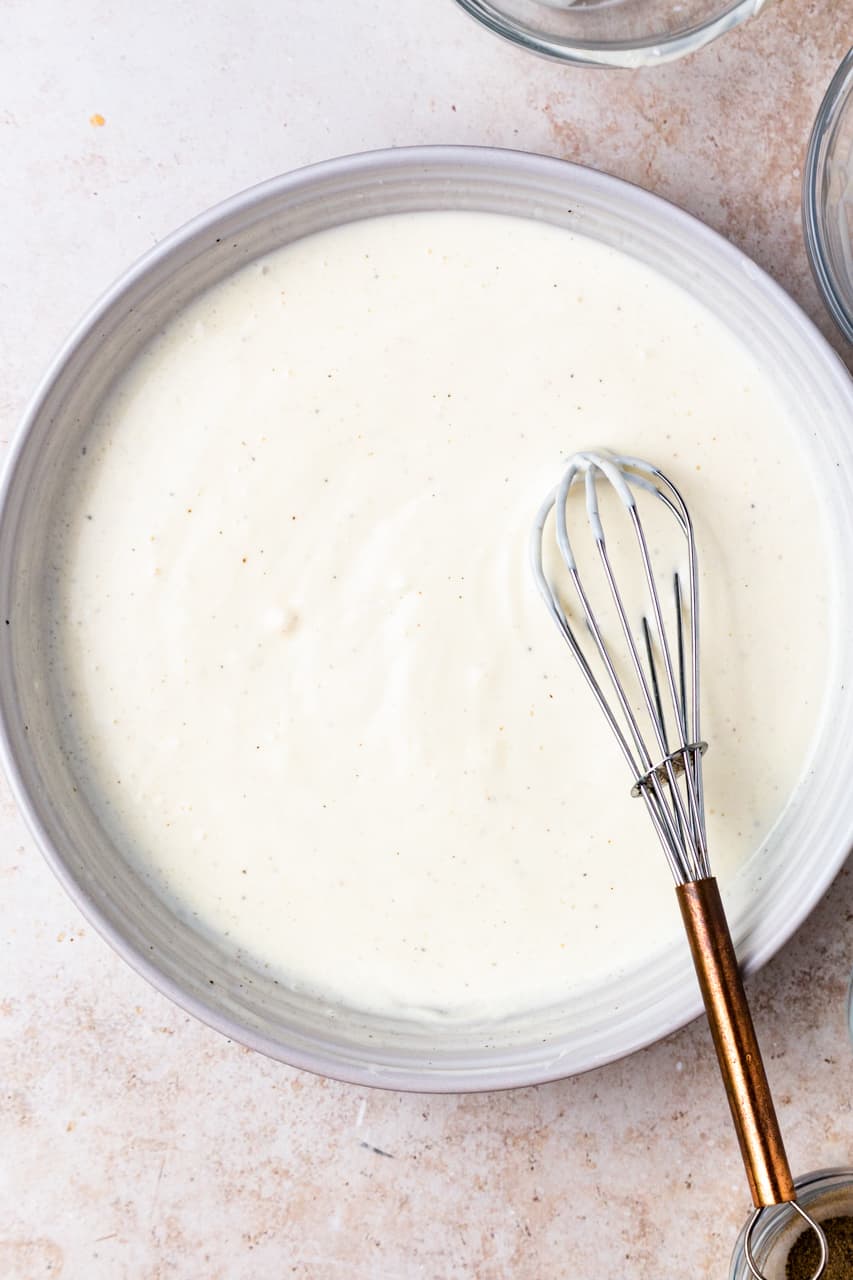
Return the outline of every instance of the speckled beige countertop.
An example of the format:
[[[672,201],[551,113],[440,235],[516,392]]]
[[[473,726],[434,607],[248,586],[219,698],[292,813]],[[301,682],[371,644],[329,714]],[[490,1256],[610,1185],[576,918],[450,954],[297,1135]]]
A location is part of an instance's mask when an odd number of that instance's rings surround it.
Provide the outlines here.
[[[316,1079],[254,1056],[186,1017],[137,978],[86,925],[50,876],[5,794],[0,805],[0,1078],[5,1096],[0,1116],[0,1280],[251,1280],[294,1276],[310,1280],[664,1280],[683,1276],[722,1279],[748,1199],[703,1022],[617,1065],[549,1086],[500,1095],[433,1097],[384,1094]],[[479,29],[447,0],[313,0],[110,3],[106,0],[4,0],[0,60],[0,140],[3,168],[0,256],[0,433],[4,446],[41,369],[86,306],[131,260],[196,211],[264,177],[330,155],[394,144],[449,141],[519,147],[584,161],[669,196],[733,239],[787,287],[841,350],[817,297],[801,243],[798,194],[807,135],[822,93],[853,34],[853,0],[777,0],[764,15],[691,59],[650,72],[593,72],[562,68],[519,53]],[[853,1161],[853,1059],[845,1028],[845,987],[853,961],[853,879],[848,868],[792,942],[749,986],[795,1170]]]

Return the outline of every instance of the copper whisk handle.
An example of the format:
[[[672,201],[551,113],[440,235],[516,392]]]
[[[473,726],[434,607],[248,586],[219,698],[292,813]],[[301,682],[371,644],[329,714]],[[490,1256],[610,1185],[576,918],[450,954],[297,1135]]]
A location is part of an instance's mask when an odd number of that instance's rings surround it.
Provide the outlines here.
[[[676,891],[696,970],[755,1208],[796,1200],[795,1189],[722,901],[716,879],[712,877],[677,885]]]

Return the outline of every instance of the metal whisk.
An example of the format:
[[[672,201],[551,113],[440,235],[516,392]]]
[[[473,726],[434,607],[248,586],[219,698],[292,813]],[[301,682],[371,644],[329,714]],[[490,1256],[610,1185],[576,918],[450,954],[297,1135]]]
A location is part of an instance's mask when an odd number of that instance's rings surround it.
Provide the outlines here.
[[[679,491],[656,466],[635,458],[588,450],[572,457],[562,480],[539,508],[532,533],[531,554],[534,575],[546,605],[577,662],[622,751],[633,777],[633,796],[642,797],[670,866],[755,1207],[745,1235],[745,1256],[755,1280],[765,1280],[755,1260],[752,1238],[765,1208],[788,1203],[818,1236],[821,1258],[811,1280],[819,1280],[827,1265],[827,1244],[822,1228],[799,1206],[721,898],[709,862],[704,814],[700,715],[697,545],[689,513]],[[613,490],[636,540],[647,605],[645,616],[631,617],[613,570],[600,510],[599,485]],[[570,499],[580,483],[584,485],[588,522],[614,612],[613,636],[605,634],[582,581],[568,529]],[[644,494],[661,502],[673,518],[683,540],[682,558],[686,560],[686,593],[681,573],[672,573],[672,603],[664,605],[637,499]],[[551,513],[562,569],[549,575],[543,559]],[[573,630],[565,597],[574,595],[584,632]]]

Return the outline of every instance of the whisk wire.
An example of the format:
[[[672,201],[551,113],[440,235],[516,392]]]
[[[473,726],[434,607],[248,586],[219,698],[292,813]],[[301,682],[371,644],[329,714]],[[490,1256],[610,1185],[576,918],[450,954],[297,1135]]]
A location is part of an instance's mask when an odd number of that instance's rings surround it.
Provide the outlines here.
[[[701,742],[699,679],[699,615],[698,564],[694,531],[687,507],[681,494],[668,478],[655,468],[650,468],[656,475],[659,484],[669,491],[671,498],[664,491],[659,494],[676,516],[686,539],[688,555],[688,576],[690,635],[692,711],[692,724],[688,735],[697,744]],[[709,869],[704,806],[703,780],[700,753],[694,750],[687,753],[686,761],[692,772],[697,803],[698,828],[703,856],[703,866]],[[676,573],[676,613],[680,646],[683,650],[683,607],[680,578]],[[685,710],[685,723],[687,723],[686,664],[680,657],[682,700]]]
[[[644,800],[676,880],[678,879],[678,863],[680,843],[679,831],[667,804],[659,773],[646,746],[633,709],[615,669],[610,653],[604,642],[598,622],[590,606],[577,570],[573,569],[570,574],[582,606],[589,630],[613,687],[622,712],[628,725],[640,758],[640,769],[635,766],[634,777],[643,776],[647,781],[642,790]]]
[[[690,823],[688,838],[685,842],[685,854],[691,866],[691,878],[701,878],[707,863],[700,854],[694,858],[693,849],[703,850],[705,843],[701,794],[698,790],[697,779],[701,779],[701,770],[697,770],[696,763],[697,746],[689,741],[689,724],[687,718],[685,651],[681,602],[680,575],[676,573],[673,580],[674,592],[675,622],[678,662],[677,682],[682,736],[688,740],[685,746],[678,746],[669,756],[684,768],[688,798],[688,812]],[[652,685],[655,692],[655,701],[660,719],[664,720],[657,661],[655,657],[652,636],[647,617],[642,618],[642,627]],[[634,794],[639,794],[639,785],[635,784]]]
[[[678,775],[681,762],[670,750],[664,720],[658,721],[653,690],[644,668],[631,625],[612,567],[605,539],[595,531],[596,541],[604,570],[624,636],[632,666],[651,722],[657,739],[660,753],[660,765],[647,770],[640,785],[643,790],[664,772],[672,805],[667,805],[663,796],[656,791],[656,801],[664,806],[664,813],[674,841],[673,854],[687,863],[687,875],[692,876],[696,866],[693,856],[693,822],[678,783]],[[654,599],[659,636],[662,630],[659,599],[654,591]],[[643,553],[649,555],[643,538],[640,543]],[[665,666],[669,661],[668,648],[664,647]],[[670,820],[670,806],[674,811],[674,825]],[[681,750],[687,745],[681,733]],[[634,527],[641,530],[638,520],[634,518]],[[636,510],[633,504],[630,510],[633,519]],[[608,662],[609,669],[613,670],[613,663]],[[564,510],[559,517],[565,519]]]
[[[680,578],[677,571],[674,575],[674,587],[679,674],[679,687],[680,701],[684,723],[687,724],[687,703],[685,657],[683,625],[683,616],[681,596]]]
[[[598,681],[566,618],[558,599],[542,573],[540,587],[547,606],[563,637],[578,663],[582,673],[596,701],[615,737],[632,772],[637,773],[637,764],[625,735],[610,707]],[[548,503],[544,505],[537,518],[537,526],[540,519],[542,527],[553,505],[553,494]]]
[[[661,698],[656,666],[653,655],[651,634],[647,619],[644,615],[642,622],[642,626],[645,645],[654,696],[655,704],[660,723],[665,733],[665,718]]]

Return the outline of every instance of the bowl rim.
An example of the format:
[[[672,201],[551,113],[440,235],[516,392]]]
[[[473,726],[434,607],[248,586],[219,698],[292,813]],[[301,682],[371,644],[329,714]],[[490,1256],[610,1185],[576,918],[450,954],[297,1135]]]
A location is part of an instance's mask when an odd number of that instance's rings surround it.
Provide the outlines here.
[[[734,0],[713,17],[671,35],[650,35],[644,39],[604,41],[577,40],[539,30],[507,14],[498,0],[456,0],[457,4],[469,15],[490,31],[517,46],[540,56],[571,65],[616,69],[630,69],[667,63],[696,52],[761,11],[768,0]]]
[[[848,105],[853,111],[853,46],[839,65],[827,89],[818,111],[809,139],[803,176],[802,199],[803,234],[810,266],[823,300],[836,324],[846,338],[853,343],[853,299],[846,299],[837,282],[825,234],[819,195],[828,157],[825,145],[843,109]]]
[[[853,405],[853,386],[845,367],[812,322],[783,289],[730,242],[689,213],[642,188],[584,166],[526,152],[484,147],[426,146],[357,153],[301,168],[254,185],[197,215],[145,253],[103,293],[63,343],[35,391],[10,446],[0,482],[0,532],[4,526],[29,437],[58,378],[85,338],[97,329],[104,315],[150,272],[183,245],[271,197],[293,196],[321,181],[411,170],[423,172],[433,166],[468,174],[477,169],[505,177],[507,165],[515,175],[572,182],[589,196],[618,194],[620,200],[658,219],[671,231],[685,233],[731,270],[747,277],[783,315]],[[683,995],[677,1011],[633,1020],[629,1036],[616,1047],[590,1054],[583,1067],[567,1069],[558,1053],[536,1063],[519,1056],[508,1065],[496,1059],[494,1066],[448,1067],[442,1074],[404,1061],[379,1067],[314,1045],[294,1046],[259,1031],[184,989],[106,918],[73,871],[66,856],[51,839],[40,812],[43,801],[29,790],[15,752],[8,689],[0,698],[0,759],[18,807],[48,864],[82,914],[128,964],[177,1005],[227,1037],[289,1065],[356,1084],[422,1092],[477,1092],[542,1083],[612,1062],[654,1042],[696,1018],[702,1008],[697,989]],[[744,959],[749,972],[766,963],[802,923],[841,868],[851,845],[847,825],[830,840],[830,854],[812,869],[808,884],[797,900],[797,907],[774,932],[764,931]]]

